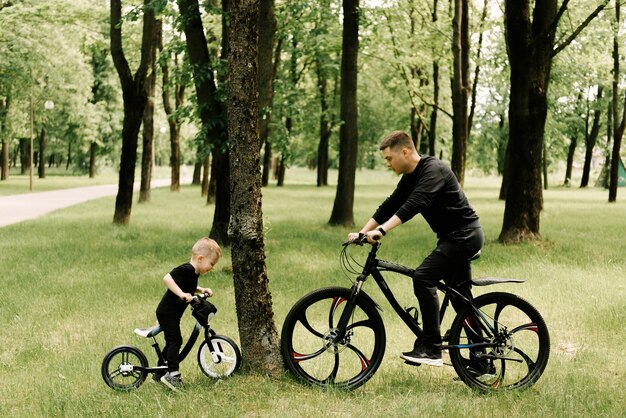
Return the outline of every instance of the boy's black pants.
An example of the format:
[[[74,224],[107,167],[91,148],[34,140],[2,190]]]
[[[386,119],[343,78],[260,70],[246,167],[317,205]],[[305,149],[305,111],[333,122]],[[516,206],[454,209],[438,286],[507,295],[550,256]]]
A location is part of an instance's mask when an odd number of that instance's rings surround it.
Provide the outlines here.
[[[180,327],[180,321],[181,317],[173,314],[166,315],[157,313],[157,319],[164,333],[165,343],[163,354],[167,363],[169,372],[179,371],[179,354],[183,342]]]

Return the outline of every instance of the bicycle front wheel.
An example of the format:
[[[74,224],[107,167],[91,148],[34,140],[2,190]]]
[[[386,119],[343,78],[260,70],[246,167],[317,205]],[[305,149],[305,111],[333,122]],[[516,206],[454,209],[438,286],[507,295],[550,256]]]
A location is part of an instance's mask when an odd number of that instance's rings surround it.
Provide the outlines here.
[[[451,327],[450,338],[450,345],[459,347],[449,349],[451,361],[460,378],[470,387],[484,392],[498,390],[525,389],[531,386],[539,379],[546,367],[549,357],[550,343],[548,329],[541,315],[530,303],[515,295],[508,293],[495,292],[482,295],[473,301],[478,310],[468,308],[458,314]]]
[[[313,291],[298,301],[289,312],[284,322],[281,335],[281,351],[285,365],[296,377],[309,384],[326,387],[330,386],[345,389],[354,389],[362,385],[374,374],[381,363],[384,355],[386,336],[383,322],[374,302],[363,291],[357,298],[355,307],[345,331],[345,337],[337,342],[331,337],[337,330],[337,325],[351,294],[350,288],[330,287]]]
[[[203,341],[198,352],[198,363],[203,373],[212,378],[223,378],[231,375],[240,368],[241,362],[241,355],[238,345],[228,337],[220,335],[213,335],[207,340]]]
[[[117,390],[126,391],[132,390],[138,388],[145,380],[148,373],[143,370],[137,370],[137,366],[144,368],[148,368],[148,360],[141,350],[132,346],[120,346],[111,350],[105,357],[102,364],[101,369],[102,376],[106,384],[110,387]]]

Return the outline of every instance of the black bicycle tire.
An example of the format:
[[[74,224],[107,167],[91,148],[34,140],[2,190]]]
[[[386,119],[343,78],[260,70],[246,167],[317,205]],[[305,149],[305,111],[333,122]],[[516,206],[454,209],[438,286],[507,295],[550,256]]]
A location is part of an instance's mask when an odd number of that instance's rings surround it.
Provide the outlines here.
[[[512,306],[522,311],[536,325],[538,346],[536,360],[531,371],[523,378],[517,382],[502,387],[485,383],[468,370],[466,361],[458,348],[450,348],[449,353],[452,364],[456,372],[462,381],[471,388],[483,392],[490,392],[496,390],[522,390],[527,389],[536,383],[543,373],[548,363],[550,348],[550,341],[548,329],[543,318],[537,309],[524,299],[514,294],[503,292],[494,292],[479,296],[474,301],[475,307],[479,308],[499,302],[508,306]],[[464,330],[463,323],[473,309],[467,307],[455,317],[450,330],[450,346],[460,344],[461,336]]]
[[[125,385],[120,385],[113,380],[109,366],[109,364],[116,355],[125,352],[131,353],[139,359],[140,366],[144,368],[148,368],[148,361],[144,353],[139,348],[132,346],[127,346],[123,345],[114,348],[106,354],[102,362],[101,371],[102,376],[106,384],[113,389],[123,391],[128,391],[133,390],[141,386],[146,379],[148,372],[146,371],[140,371],[132,383]]]
[[[372,330],[374,334],[374,348],[368,365],[358,374],[346,381],[329,383],[309,375],[303,369],[294,358],[293,339],[293,331],[303,310],[321,300],[336,297],[348,300],[351,294],[351,289],[339,287],[328,287],[315,290],[304,296],[291,308],[284,321],[281,333],[281,351],[285,367],[302,382],[321,387],[336,387],[342,389],[355,389],[366,383],[375,373],[382,362],[384,355],[386,339],[384,324],[376,306],[370,298],[363,292],[357,297],[356,306],[365,312],[372,322]]]
[[[197,357],[199,367],[204,374],[209,377],[216,379],[224,378],[229,377],[240,369],[242,360],[241,352],[236,342],[230,338],[223,335],[216,334],[209,337],[209,341],[216,339],[222,340],[223,341],[230,345],[234,352],[236,359],[235,365],[229,373],[222,376],[217,376],[213,375],[206,370],[202,365],[202,353],[204,346],[208,347],[207,340],[203,341],[198,350]]]

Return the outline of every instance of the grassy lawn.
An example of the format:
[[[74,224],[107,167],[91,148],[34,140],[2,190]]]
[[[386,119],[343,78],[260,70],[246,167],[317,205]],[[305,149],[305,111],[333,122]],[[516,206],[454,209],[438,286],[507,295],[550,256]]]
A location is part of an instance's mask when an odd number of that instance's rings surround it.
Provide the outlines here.
[[[117,393],[106,387],[100,375],[101,360],[110,349],[121,344],[137,345],[154,362],[149,341],[134,335],[133,328],[155,324],[154,311],[164,290],[161,279],[172,267],[188,259],[191,244],[208,231],[214,208],[206,205],[197,188],[185,185],[177,195],[164,188],[153,191],[151,204],[134,204],[131,225],[122,228],[111,223],[115,197],[98,199],[0,230],[0,271],[4,272],[0,298],[1,341],[0,374],[4,379],[0,393],[0,416],[24,417],[53,416],[137,416],[141,417],[174,416],[279,416],[376,416],[557,417],[624,416],[626,361],[623,356],[626,332],[626,189],[620,189],[617,204],[607,204],[607,191],[555,188],[546,192],[542,224],[543,243],[504,247],[496,242],[502,221],[503,203],[498,200],[498,179],[469,178],[466,191],[480,216],[488,239],[481,258],[474,263],[475,276],[525,277],[529,282],[477,289],[477,293],[496,290],[516,292],[541,311],[551,333],[551,358],[540,382],[526,392],[479,395],[453,380],[453,368],[406,367],[397,355],[411,347],[413,339],[372,281],[363,287],[382,307],[387,333],[386,357],[379,371],[365,386],[352,392],[328,391],[305,387],[286,375],[277,380],[258,375],[239,374],[225,381],[209,381],[197,367],[194,350],[181,366],[186,385],[185,393],[175,394],[150,380],[133,393]],[[290,307],[304,294],[323,285],[351,285],[339,268],[339,249],[349,229],[327,227],[335,189],[313,187],[314,173],[303,171],[288,172],[288,186],[263,189],[267,263],[278,330]],[[421,217],[387,235],[379,257],[415,266],[432,248],[436,240]],[[238,340],[229,250],[223,260],[200,284],[212,287],[219,312],[213,323],[217,331]],[[355,204],[356,223],[364,223],[398,179],[386,172],[359,172]],[[405,306],[416,305],[409,280],[391,277],[389,281]],[[191,316],[186,312],[182,329],[192,328]]]

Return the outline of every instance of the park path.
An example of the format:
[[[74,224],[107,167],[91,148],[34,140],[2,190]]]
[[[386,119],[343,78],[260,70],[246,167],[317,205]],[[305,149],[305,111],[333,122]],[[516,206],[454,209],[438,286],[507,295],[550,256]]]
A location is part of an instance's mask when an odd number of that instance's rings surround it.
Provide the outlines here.
[[[97,198],[117,195],[118,185],[114,185],[108,185],[90,186],[50,191],[4,196],[0,196],[0,228],[5,226],[40,217],[53,211],[71,206]],[[151,188],[165,187],[170,185],[170,179],[157,179],[151,181]],[[139,183],[135,183],[135,190],[139,189]]]

